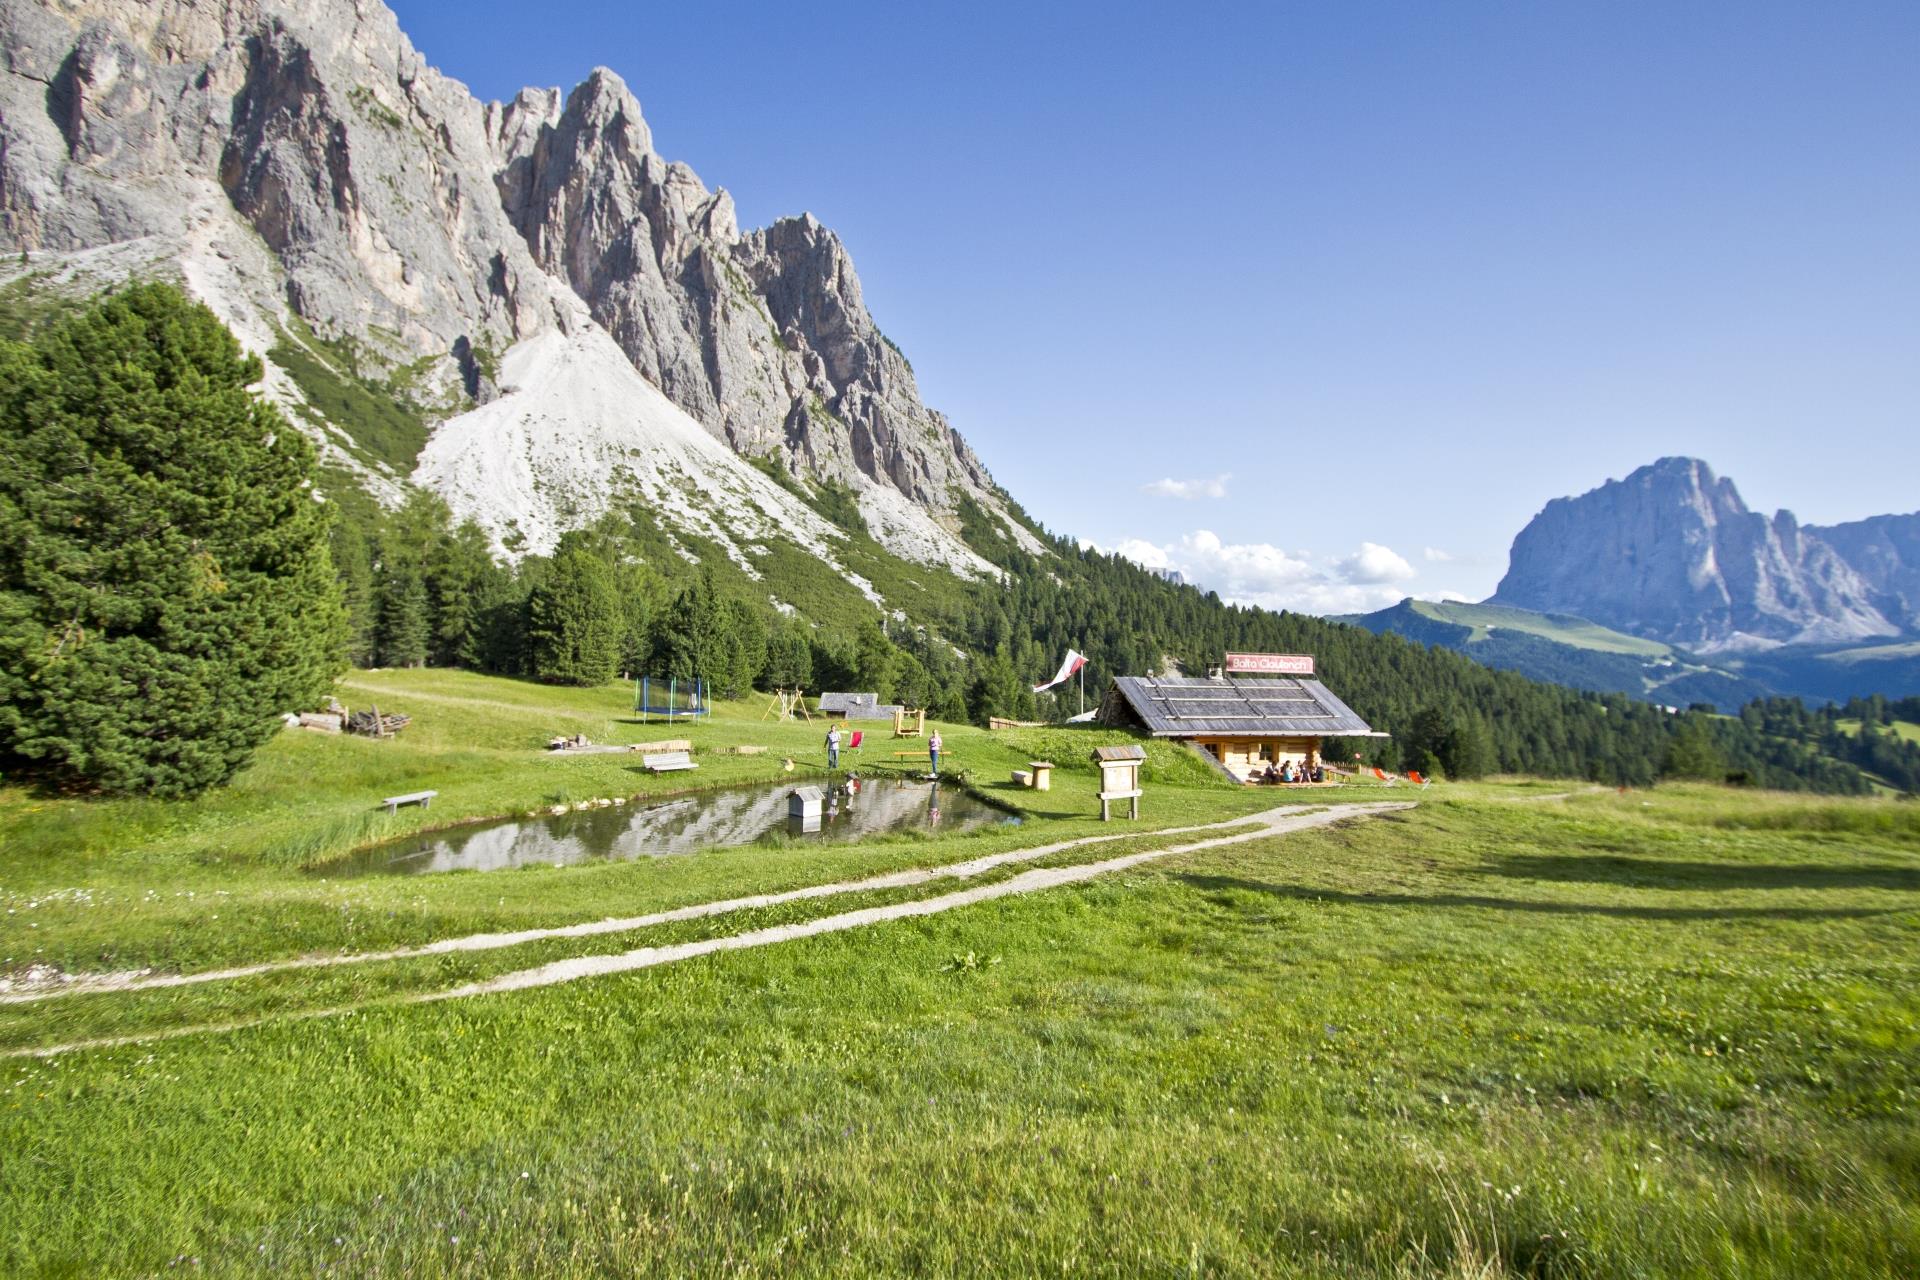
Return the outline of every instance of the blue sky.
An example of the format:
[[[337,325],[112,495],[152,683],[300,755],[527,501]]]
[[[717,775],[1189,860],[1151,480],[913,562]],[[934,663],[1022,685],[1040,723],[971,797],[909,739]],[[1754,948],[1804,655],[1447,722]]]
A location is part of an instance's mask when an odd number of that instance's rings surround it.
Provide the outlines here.
[[[1490,594],[1513,536],[1540,506],[1670,453],[1697,454],[1737,481],[1751,505],[1819,524],[1920,505],[1920,4],[938,4],[679,5],[394,2],[403,26],[431,61],[487,99],[530,85],[573,85],[598,63],[620,72],[642,102],[659,150],[734,193],[744,226],[810,210],[847,241],[878,324],[911,356],[926,401],[949,414],[1003,484],[1049,527],[1173,566],[1237,598],[1325,611],[1374,606],[1407,594]]]

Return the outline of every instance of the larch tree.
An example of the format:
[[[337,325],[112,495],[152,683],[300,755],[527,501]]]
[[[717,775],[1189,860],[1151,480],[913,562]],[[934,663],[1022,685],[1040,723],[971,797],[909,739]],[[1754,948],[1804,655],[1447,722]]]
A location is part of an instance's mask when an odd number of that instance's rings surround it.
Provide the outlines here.
[[[211,312],[169,285],[127,288],[38,333],[30,345],[0,344],[0,758],[8,772],[30,774],[61,787],[169,797],[194,794],[229,780],[279,727],[278,713],[314,706],[329,690],[346,648],[345,613],[328,549],[330,512],[312,493],[316,458],[309,442],[251,390],[263,371]]]

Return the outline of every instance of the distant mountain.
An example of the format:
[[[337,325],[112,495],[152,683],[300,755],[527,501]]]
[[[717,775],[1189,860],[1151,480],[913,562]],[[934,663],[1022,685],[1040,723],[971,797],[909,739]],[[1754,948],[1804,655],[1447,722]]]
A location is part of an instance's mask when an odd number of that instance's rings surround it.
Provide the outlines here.
[[[1509,569],[1489,603],[1592,620],[1612,629],[1707,654],[1762,650],[1791,645],[1855,645],[1913,635],[1920,626],[1920,515],[1882,517],[1826,529],[1800,526],[1790,511],[1767,516],[1749,510],[1733,484],[1696,459],[1667,457],[1577,497],[1553,499],[1520,533],[1512,546]]]
[[[1875,608],[1888,619],[1901,620],[1910,632],[1920,626],[1920,556],[1920,512],[1904,515],[1886,515],[1830,526],[1807,526],[1805,532],[1832,547],[1869,587]]]

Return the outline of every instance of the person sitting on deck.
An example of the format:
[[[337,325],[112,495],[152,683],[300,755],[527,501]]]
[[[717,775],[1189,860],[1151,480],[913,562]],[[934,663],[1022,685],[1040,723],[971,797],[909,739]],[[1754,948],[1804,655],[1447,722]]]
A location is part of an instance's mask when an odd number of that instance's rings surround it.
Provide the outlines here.
[[[1268,785],[1278,784],[1279,776],[1276,765],[1270,760],[1264,770],[1256,770],[1250,780],[1257,783]]]
[[[1324,768],[1320,763],[1316,762],[1313,766],[1311,772],[1311,780],[1317,784],[1324,783],[1325,779],[1325,772]]]
[[[1283,784],[1292,784],[1295,780],[1292,761],[1285,761],[1281,767],[1278,780]]]

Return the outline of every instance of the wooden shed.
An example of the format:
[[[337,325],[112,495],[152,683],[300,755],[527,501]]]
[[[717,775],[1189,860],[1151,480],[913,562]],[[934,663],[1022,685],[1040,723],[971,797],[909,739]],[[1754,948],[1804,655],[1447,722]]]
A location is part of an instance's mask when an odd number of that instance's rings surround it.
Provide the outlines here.
[[[1146,730],[1153,737],[1183,741],[1212,757],[1228,772],[1242,780],[1270,765],[1292,760],[1296,767],[1318,763],[1323,740],[1334,737],[1382,737],[1315,678],[1246,677],[1222,675],[1203,677],[1116,677],[1103,697],[1097,717],[1102,724]]]

